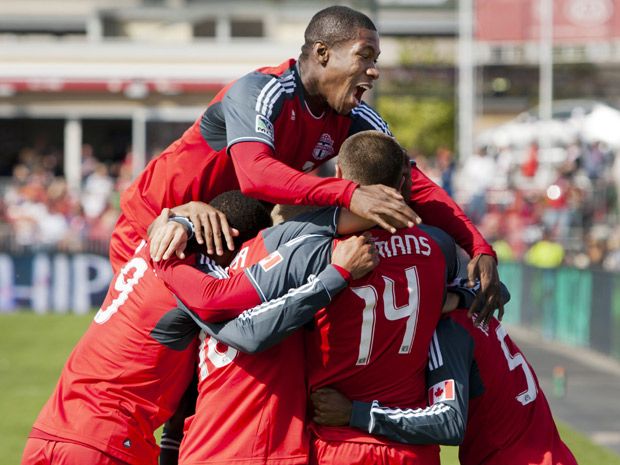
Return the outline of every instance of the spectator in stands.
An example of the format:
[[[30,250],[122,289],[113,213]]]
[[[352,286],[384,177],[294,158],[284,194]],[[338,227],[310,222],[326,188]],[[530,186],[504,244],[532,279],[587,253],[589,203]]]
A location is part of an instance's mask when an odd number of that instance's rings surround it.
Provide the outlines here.
[[[100,162],[95,165],[94,171],[85,180],[81,196],[82,206],[87,217],[93,219],[99,217],[106,208],[109,199],[114,189],[114,182],[109,175],[107,166]]]
[[[476,224],[480,223],[487,210],[487,191],[493,181],[495,174],[495,161],[488,153],[487,147],[483,146],[478,148],[475,153],[465,159],[459,179],[459,188],[467,205],[465,212]]]
[[[440,174],[440,186],[453,198],[454,190],[453,181],[456,169],[456,165],[453,152],[447,146],[440,146],[436,152],[436,161]]]
[[[543,235],[541,239],[532,245],[525,255],[525,262],[530,265],[540,268],[556,268],[563,264],[565,254],[565,248],[560,244],[553,241],[551,231],[547,228],[543,228]]]
[[[521,172],[524,177],[529,178],[534,178],[538,170],[539,162],[538,163],[539,148],[538,143],[534,141],[530,145],[524,162],[521,167]]]

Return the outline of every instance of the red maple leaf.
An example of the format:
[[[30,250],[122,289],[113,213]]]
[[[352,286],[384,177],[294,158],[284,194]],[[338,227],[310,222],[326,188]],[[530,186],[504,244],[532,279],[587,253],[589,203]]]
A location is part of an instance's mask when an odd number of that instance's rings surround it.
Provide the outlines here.
[[[435,392],[435,397],[439,397],[443,394],[444,390],[440,387],[438,387]]]

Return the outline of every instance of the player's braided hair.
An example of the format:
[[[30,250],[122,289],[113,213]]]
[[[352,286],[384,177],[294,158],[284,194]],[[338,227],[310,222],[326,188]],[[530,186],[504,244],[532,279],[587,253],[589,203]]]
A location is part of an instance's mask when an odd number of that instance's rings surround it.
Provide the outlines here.
[[[320,11],[315,14],[310,21],[305,31],[304,36],[305,42],[301,50],[304,57],[308,56],[313,46],[317,42],[322,42],[329,47],[331,47],[340,42],[357,39],[359,29],[366,29],[374,31],[377,30],[374,24],[369,17],[362,13],[345,6],[331,6]]]
[[[381,184],[398,189],[402,180],[405,157],[405,153],[403,149],[394,138],[379,131],[363,131],[347,138],[340,148],[338,159],[338,163],[345,178],[363,185]]]
[[[261,230],[271,226],[272,222],[269,212],[260,201],[243,195],[239,190],[224,192],[211,200],[210,205],[219,210],[226,215],[228,221],[230,226],[238,230],[240,234],[234,238],[235,246],[238,248],[246,241],[254,237]]]

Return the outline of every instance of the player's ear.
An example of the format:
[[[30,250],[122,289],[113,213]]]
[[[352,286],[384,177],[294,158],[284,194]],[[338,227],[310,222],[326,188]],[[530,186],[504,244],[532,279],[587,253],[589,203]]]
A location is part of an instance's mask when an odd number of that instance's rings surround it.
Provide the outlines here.
[[[335,168],[335,173],[334,177],[336,178],[343,179],[342,169],[338,163],[336,163]]]
[[[313,44],[313,55],[316,59],[320,65],[325,66],[329,60],[329,47],[324,42],[318,41]]]

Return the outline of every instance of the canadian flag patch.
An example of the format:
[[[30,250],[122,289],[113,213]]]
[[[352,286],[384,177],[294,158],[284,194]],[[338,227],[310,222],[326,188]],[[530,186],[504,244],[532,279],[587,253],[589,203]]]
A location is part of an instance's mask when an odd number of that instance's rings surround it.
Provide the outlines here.
[[[261,268],[266,272],[272,269],[284,260],[282,256],[277,250],[266,257],[259,261]]]
[[[429,405],[433,405],[436,403],[445,401],[454,400],[455,398],[454,379],[448,379],[450,380],[445,380],[434,385],[428,390],[428,395]]]

